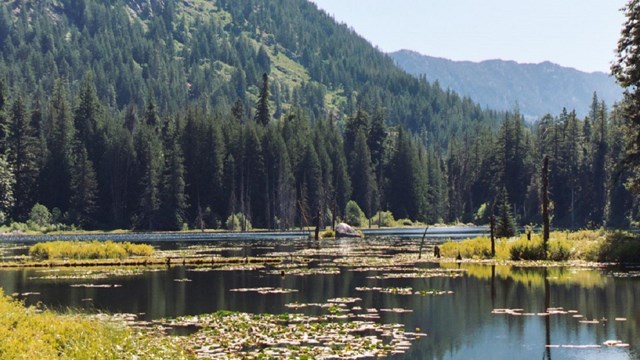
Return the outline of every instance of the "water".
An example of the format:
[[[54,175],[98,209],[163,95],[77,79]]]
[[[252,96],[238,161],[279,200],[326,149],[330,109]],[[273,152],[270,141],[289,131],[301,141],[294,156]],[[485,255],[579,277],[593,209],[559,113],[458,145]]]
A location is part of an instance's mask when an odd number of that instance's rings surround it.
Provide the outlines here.
[[[414,312],[400,314],[381,312],[381,323],[404,323],[406,330],[426,332],[428,336],[414,342],[405,358],[476,359],[480,358],[559,359],[640,359],[640,317],[635,302],[640,296],[640,278],[636,269],[530,268],[465,264],[418,264],[392,270],[371,268],[367,271],[352,271],[365,262],[399,253],[414,252],[420,239],[380,239],[316,242],[307,240],[221,241],[198,244],[198,251],[234,256],[279,254],[304,255],[311,269],[328,267],[332,261],[341,261],[337,275],[280,276],[280,269],[270,267],[261,270],[231,271],[196,271],[192,268],[180,267],[146,269],[133,274],[94,278],[99,269],[25,269],[0,271],[0,285],[6,294],[19,293],[28,305],[40,303],[57,310],[79,309],[134,313],[146,320],[214,312],[222,309],[257,313],[320,312],[318,308],[293,310],[284,305],[290,303],[322,303],[336,297],[360,297],[363,301],[356,303],[363,308],[404,308]],[[439,290],[454,291],[451,295],[431,296],[387,294],[375,291],[356,291],[360,287],[411,287],[414,291]],[[410,273],[415,266],[442,270],[451,275],[422,278],[378,279],[373,277],[391,273]],[[299,290],[289,294],[257,294],[253,292],[232,292],[233,288],[273,287]],[[627,348],[602,347],[595,349],[569,348],[578,345],[601,345],[608,340],[620,340],[631,345]],[[191,246],[190,242],[162,243],[164,248],[185,248]],[[496,309],[522,309],[518,315],[494,314]],[[563,314],[538,316],[552,307]],[[73,287],[79,284],[118,287]],[[594,319],[599,321],[592,324],[579,322]]]

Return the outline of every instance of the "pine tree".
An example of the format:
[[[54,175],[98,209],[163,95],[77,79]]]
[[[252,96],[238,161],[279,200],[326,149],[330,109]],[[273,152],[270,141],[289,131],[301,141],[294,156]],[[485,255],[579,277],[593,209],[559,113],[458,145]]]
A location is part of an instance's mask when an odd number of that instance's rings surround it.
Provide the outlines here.
[[[137,156],[137,165],[138,193],[138,209],[135,224],[143,229],[152,230],[159,228],[158,217],[158,213],[160,205],[160,188],[162,181],[162,177],[164,166],[164,155],[162,149],[162,143],[156,131],[150,125],[140,126],[135,138],[135,148]]]
[[[36,155],[37,151],[37,141],[34,130],[32,129],[22,97],[18,95],[13,104],[11,110],[11,119],[9,149],[9,162],[14,170],[15,179],[14,192],[15,202],[13,210],[13,215],[15,219],[26,220],[29,211],[35,202],[34,195],[36,192],[36,183],[39,172]]]
[[[13,189],[15,181],[12,167],[11,166],[4,155],[0,153],[0,224],[3,224],[7,219],[14,205],[15,200],[13,196]]]
[[[270,112],[269,97],[270,96],[269,89],[269,81],[267,73],[264,73],[262,77],[262,84],[257,102],[256,107],[255,121],[259,124],[266,125],[270,122],[271,116]]]
[[[640,83],[640,0],[630,0],[624,9],[627,20],[623,26],[617,48],[617,57],[611,69],[619,84],[625,88],[623,105],[623,111],[627,120],[626,124],[625,139],[626,147],[625,155],[620,164],[622,168],[628,168],[631,172],[627,182],[628,187],[635,195],[640,194],[640,99],[638,91]]]
[[[86,74],[78,99],[78,104],[74,113],[74,121],[77,137],[85,146],[89,154],[89,158],[94,162],[96,162],[101,152],[98,146],[98,131],[100,124],[102,113],[102,108],[97,96],[92,74]]]
[[[351,162],[351,171],[353,190],[352,199],[361,206],[368,219],[377,211],[377,186],[371,160],[370,151],[366,141],[366,136],[363,131],[359,131],[356,136],[354,148],[350,156]]]
[[[165,230],[180,230],[185,220],[185,211],[187,204],[187,199],[185,194],[184,163],[182,152],[178,139],[177,128],[175,121],[167,120],[163,130],[165,162],[162,182],[160,187],[159,224],[159,228]]]
[[[6,113],[6,108],[5,110],[6,102],[6,88],[3,80],[0,78],[0,155],[6,155],[9,146],[10,128],[10,120]]]
[[[511,205],[510,206],[509,200],[508,193],[504,187],[500,193],[499,206],[499,216],[497,220],[496,231],[496,236],[500,238],[510,237],[515,236],[516,232],[516,226]]]
[[[48,118],[49,130],[47,136],[47,140],[49,155],[46,160],[39,182],[41,197],[41,203],[51,209],[57,208],[63,212],[67,211],[71,194],[71,178],[73,162],[73,140],[76,135],[64,85],[61,80],[57,80],[54,85],[53,94],[49,104]]]
[[[72,168],[71,187],[71,194],[69,210],[71,221],[83,227],[90,226],[95,224],[94,215],[97,209],[97,183],[96,174],[93,166],[93,162],[89,159],[88,152],[81,140],[76,140],[74,148],[74,153],[75,157]]]

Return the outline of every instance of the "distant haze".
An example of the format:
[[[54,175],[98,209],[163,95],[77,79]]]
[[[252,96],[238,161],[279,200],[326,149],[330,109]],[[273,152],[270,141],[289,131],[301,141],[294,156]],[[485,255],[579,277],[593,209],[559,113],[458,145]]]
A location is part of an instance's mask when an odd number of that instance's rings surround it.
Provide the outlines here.
[[[311,0],[337,20],[351,26],[361,35],[386,52],[409,49],[428,55],[457,60],[479,61],[493,59],[514,60],[521,63],[539,63],[547,61],[589,72],[597,71],[608,72],[624,18],[621,8],[626,4],[625,0],[465,0],[452,1],[396,0]]]
[[[571,68],[567,68],[548,62],[537,64],[521,64],[511,61],[490,60],[479,63],[467,62],[456,62],[446,59],[424,56],[414,52],[405,50],[389,54],[399,67],[416,76],[423,75],[432,83],[437,80],[443,89],[450,89],[479,103],[484,107],[499,110],[512,110],[517,105],[522,113],[529,119],[540,117],[548,113],[558,115],[564,107],[569,111],[574,110],[581,118],[588,114],[594,91],[598,94],[599,100],[604,100],[609,107],[621,99],[622,90],[608,74],[598,72],[594,73],[585,73]]]

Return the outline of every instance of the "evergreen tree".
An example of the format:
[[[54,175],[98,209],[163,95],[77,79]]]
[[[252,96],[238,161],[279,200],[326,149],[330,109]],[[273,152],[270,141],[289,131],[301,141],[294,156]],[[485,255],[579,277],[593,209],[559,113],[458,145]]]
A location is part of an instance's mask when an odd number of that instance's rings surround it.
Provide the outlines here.
[[[53,94],[49,104],[48,124],[49,130],[47,136],[47,141],[49,154],[46,160],[39,182],[41,197],[40,202],[51,209],[57,208],[63,212],[67,211],[71,194],[71,178],[73,162],[73,140],[75,136],[75,131],[64,84],[61,80],[57,80],[54,85]]]
[[[25,105],[21,96],[18,96],[13,103],[11,110],[9,149],[9,162],[14,170],[15,179],[14,192],[15,202],[13,210],[13,215],[15,219],[26,220],[29,211],[35,202],[34,195],[36,192],[36,181],[39,173],[37,157],[37,141],[34,130],[30,125]]]
[[[353,190],[352,199],[362,207],[368,219],[377,211],[377,186],[374,172],[372,167],[370,151],[366,141],[366,137],[364,131],[359,131],[356,136],[354,148],[350,156],[351,162],[351,170]]]
[[[133,224],[148,230],[153,230],[159,227],[158,213],[160,206],[160,188],[162,181],[162,176],[164,169],[164,155],[162,149],[162,143],[158,135],[150,125],[140,126],[135,138],[135,148],[137,156],[137,162],[136,166],[137,170],[136,178],[138,179],[138,210],[136,220]]]
[[[95,172],[92,161],[89,159],[88,152],[81,140],[76,140],[74,148],[74,153],[75,157],[72,169],[70,207],[69,205],[70,220],[74,223],[84,227],[93,225],[95,222],[92,216],[96,213],[97,186],[98,186]]]
[[[509,200],[508,193],[504,187],[500,193],[499,204],[499,216],[497,220],[496,229],[496,236],[500,238],[510,237],[515,236],[516,232],[516,226],[511,205],[510,206]]]
[[[270,93],[269,90],[269,81],[267,73],[262,74],[262,84],[256,106],[255,120],[258,124],[267,125],[270,121],[271,118],[269,100]]]
[[[15,181],[12,167],[11,166],[4,155],[0,154],[0,224],[2,224],[9,219],[9,215],[14,205],[15,200],[13,194],[13,189]]]
[[[187,201],[185,193],[184,164],[181,147],[178,140],[177,125],[175,121],[171,120],[167,120],[164,125],[163,133],[165,161],[162,181],[160,189],[159,222],[159,228],[165,230],[180,230],[185,220],[185,216],[184,212],[187,205]]]
[[[3,80],[0,78],[0,155],[6,155],[9,146],[10,126],[10,120],[6,113],[6,108],[5,110],[6,102],[6,88]]]
[[[640,0],[630,0],[624,9],[627,20],[623,26],[617,48],[617,58],[612,66],[612,72],[621,86],[625,88],[624,96],[623,109],[626,118],[625,155],[621,163],[622,167],[630,169],[631,173],[627,181],[628,188],[635,194],[640,194],[640,99],[639,95],[640,77]]]

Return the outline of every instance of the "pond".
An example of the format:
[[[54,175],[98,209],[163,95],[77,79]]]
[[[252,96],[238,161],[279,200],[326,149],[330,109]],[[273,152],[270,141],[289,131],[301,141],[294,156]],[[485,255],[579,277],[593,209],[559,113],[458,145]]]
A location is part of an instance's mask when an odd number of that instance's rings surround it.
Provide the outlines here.
[[[158,248],[173,249],[211,256],[254,256],[283,258],[283,264],[263,267],[247,263],[234,266],[76,269],[63,268],[0,270],[0,287],[29,304],[42,304],[56,310],[74,309],[137,314],[140,320],[145,320],[211,313],[221,310],[274,314],[291,313],[318,314],[328,311],[318,305],[337,298],[358,298],[346,306],[348,311],[366,313],[374,310],[380,316],[375,321],[387,324],[402,324],[405,330],[428,334],[412,342],[406,353],[393,358],[439,358],[450,359],[471,358],[590,359],[640,359],[640,315],[634,302],[640,297],[640,269],[550,267],[546,268],[481,265],[470,263],[416,262],[420,239],[389,237],[339,241],[277,240],[190,242],[165,242]],[[15,252],[24,247],[5,245]],[[431,251],[435,240],[430,240],[427,251]]]

